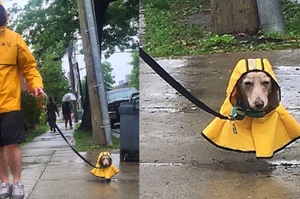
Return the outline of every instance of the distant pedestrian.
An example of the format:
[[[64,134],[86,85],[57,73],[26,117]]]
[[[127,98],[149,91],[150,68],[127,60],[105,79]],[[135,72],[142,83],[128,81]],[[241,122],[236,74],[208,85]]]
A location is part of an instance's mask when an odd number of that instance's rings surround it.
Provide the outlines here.
[[[73,106],[72,105],[70,102],[71,101],[65,101],[64,103],[63,101],[62,108],[62,112],[64,117],[65,125],[66,130],[67,129],[67,125],[69,122],[70,129],[73,129],[72,124],[72,119],[71,115]]]
[[[59,113],[58,108],[56,104],[53,100],[52,97],[49,97],[49,101],[46,106],[47,114],[47,120],[50,127],[50,130],[56,132],[56,119],[57,121],[56,112],[59,117]]]

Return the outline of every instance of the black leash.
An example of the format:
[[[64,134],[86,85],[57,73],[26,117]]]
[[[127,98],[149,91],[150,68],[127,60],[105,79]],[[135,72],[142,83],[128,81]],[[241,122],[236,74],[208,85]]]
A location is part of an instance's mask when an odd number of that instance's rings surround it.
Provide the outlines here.
[[[97,167],[92,164],[81,155],[68,141],[64,135],[61,131],[59,127],[58,127],[56,123],[55,122],[55,127],[53,128],[56,128],[61,136],[66,142],[75,153],[85,162],[92,167],[97,168]]]
[[[178,82],[163,69],[158,63],[141,48],[139,48],[139,54],[142,59],[162,78],[168,83],[176,90],[194,104],[203,110],[212,115],[221,119],[231,119],[230,117],[226,116],[223,115],[217,112],[210,108],[202,102],[199,100],[188,91]]]
[[[51,120],[51,124],[48,125],[50,125],[54,124],[54,127],[52,128],[56,128],[61,136],[74,152],[85,162],[89,165],[94,168],[98,168],[92,164],[81,155],[69,142],[64,135],[58,126],[57,125],[55,120],[54,122],[52,118],[48,118],[49,121],[49,119]],[[47,105],[47,101],[48,97],[46,93],[44,91],[43,94],[46,98],[46,103]],[[49,117],[48,114],[47,117]]]

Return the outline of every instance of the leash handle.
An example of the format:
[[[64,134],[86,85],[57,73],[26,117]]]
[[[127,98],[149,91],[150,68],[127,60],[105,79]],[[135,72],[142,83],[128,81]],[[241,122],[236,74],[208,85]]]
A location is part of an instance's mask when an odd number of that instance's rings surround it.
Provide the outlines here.
[[[168,83],[176,90],[180,93],[190,101],[197,106],[208,113],[212,115],[221,119],[224,119],[229,120],[230,118],[219,113],[210,108],[194,96],[187,90],[178,82],[163,69],[158,63],[141,48],[139,48],[139,54],[142,59],[162,78]]]

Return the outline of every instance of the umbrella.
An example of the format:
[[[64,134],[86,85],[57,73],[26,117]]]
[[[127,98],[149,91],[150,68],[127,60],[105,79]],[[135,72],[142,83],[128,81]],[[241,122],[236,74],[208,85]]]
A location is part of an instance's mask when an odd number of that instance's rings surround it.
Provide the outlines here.
[[[76,98],[74,94],[72,93],[68,93],[64,95],[62,99],[62,101],[65,101],[76,100]]]

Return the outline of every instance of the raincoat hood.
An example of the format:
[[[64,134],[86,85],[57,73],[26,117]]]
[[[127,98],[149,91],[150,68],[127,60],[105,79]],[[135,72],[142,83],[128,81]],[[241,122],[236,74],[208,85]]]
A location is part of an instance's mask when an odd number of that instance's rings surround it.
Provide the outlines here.
[[[95,168],[90,172],[94,175],[101,178],[109,179],[113,176],[115,175],[119,172],[112,163],[112,159],[110,153],[108,152],[101,152],[98,157],[96,165],[97,168]],[[110,165],[107,167],[103,166],[101,161],[100,161],[103,156],[108,156],[110,159]]]
[[[210,142],[222,148],[245,152],[256,152],[256,157],[261,157],[268,158],[273,156],[274,152],[278,151],[296,139],[300,137],[300,126],[296,121],[280,103],[280,89],[274,72],[270,63],[267,59],[242,59],[236,65],[231,75],[226,92],[226,97],[224,102],[220,109],[220,113],[227,116],[231,115],[236,111],[236,107],[239,106],[241,95],[238,89],[237,84],[243,75],[251,71],[260,71],[264,72],[271,77],[272,83],[272,88],[269,97],[269,107],[267,111],[262,113],[258,112],[251,112],[248,114],[246,109],[250,107],[243,107],[243,111],[247,112],[243,116],[234,121],[224,120],[216,118],[203,130],[202,135]]]
[[[3,7],[4,9],[4,13],[0,13],[0,16],[3,16],[4,15],[6,19],[6,21],[4,25],[0,26],[0,32],[5,31],[7,26],[7,18],[8,18],[6,10],[3,5],[2,1],[0,0],[0,7]]]
[[[271,76],[272,87],[271,92],[268,98],[269,98],[269,107],[268,112],[272,111],[273,110],[278,107],[281,100],[280,93],[280,88],[277,82],[277,80],[274,72],[270,63],[267,59],[244,59],[239,61],[234,69],[230,78],[228,86],[226,91],[226,95],[229,96],[230,103],[234,106],[238,106],[241,102],[241,97],[242,97],[238,89],[237,84],[240,79],[249,72],[254,71],[258,71],[266,73],[270,78]],[[249,107],[242,107],[245,108],[251,108]]]

